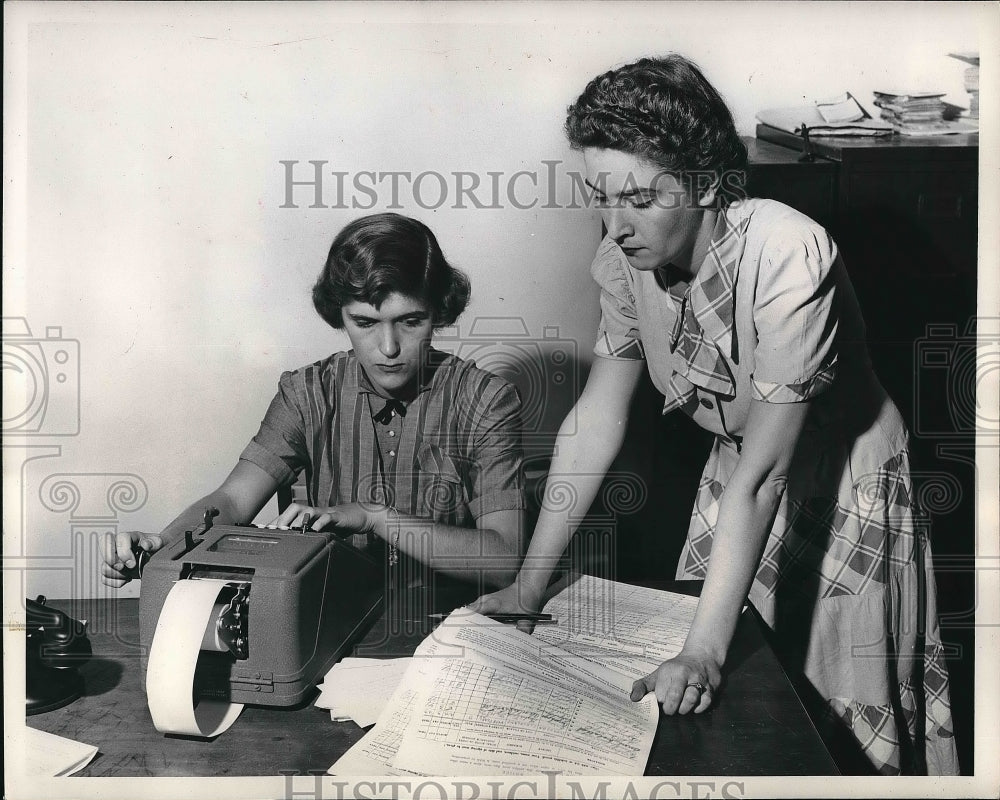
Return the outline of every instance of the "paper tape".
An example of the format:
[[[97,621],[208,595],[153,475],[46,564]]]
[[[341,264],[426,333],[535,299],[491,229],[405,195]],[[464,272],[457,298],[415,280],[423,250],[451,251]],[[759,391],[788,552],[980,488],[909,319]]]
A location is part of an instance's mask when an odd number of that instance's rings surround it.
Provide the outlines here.
[[[195,673],[199,654],[209,626],[214,626],[219,595],[228,582],[222,580],[178,580],[168,594],[160,613],[149,654],[146,676],[146,689],[149,709],[156,729],[161,732],[213,738],[225,731],[236,721],[244,705],[208,699],[195,703],[193,692]]]

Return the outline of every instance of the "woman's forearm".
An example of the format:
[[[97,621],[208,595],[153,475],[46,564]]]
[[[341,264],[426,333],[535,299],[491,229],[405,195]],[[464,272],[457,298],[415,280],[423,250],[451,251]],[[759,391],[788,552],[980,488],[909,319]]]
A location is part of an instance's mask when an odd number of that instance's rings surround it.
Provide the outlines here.
[[[696,649],[713,657],[719,665],[724,663],[737,621],[755,575],[785,489],[796,445],[808,414],[809,402],[776,404],[752,401],[738,463],[728,481],[721,498],[707,574],[695,618],[685,644],[685,649]]]
[[[526,556],[518,575],[518,583],[538,596],[543,592],[578,523],[589,509],[613,460],[620,450],[624,437],[626,419],[609,422],[600,419],[596,409],[579,409],[579,414],[571,413],[563,424],[556,441],[554,457],[547,477],[543,505]]]
[[[483,582],[492,586],[502,586],[510,583],[516,575],[522,554],[519,531],[521,511],[511,512],[508,524],[474,529],[452,526],[429,519],[399,514],[389,509],[382,527],[377,528],[376,533],[386,540],[387,544],[441,572],[460,579],[475,582],[482,578]]]
[[[755,575],[783,493],[783,482],[768,481],[758,487],[728,486],[722,496],[707,574],[693,623],[684,648],[708,653],[721,666],[725,661],[738,619]]]
[[[204,522],[206,510],[215,509],[219,513],[211,519],[214,524],[245,524],[250,521],[228,494],[218,488],[213,492],[201,498],[190,505],[160,532],[164,544],[169,544],[179,537],[183,536],[185,530],[193,529]]]
[[[247,524],[253,519],[277,489],[277,481],[262,469],[254,464],[240,460],[221,485],[211,493],[194,502],[164,528],[160,535],[164,544],[170,543],[189,529],[196,527],[204,521],[205,512],[212,507],[219,512],[213,519],[214,524]]]

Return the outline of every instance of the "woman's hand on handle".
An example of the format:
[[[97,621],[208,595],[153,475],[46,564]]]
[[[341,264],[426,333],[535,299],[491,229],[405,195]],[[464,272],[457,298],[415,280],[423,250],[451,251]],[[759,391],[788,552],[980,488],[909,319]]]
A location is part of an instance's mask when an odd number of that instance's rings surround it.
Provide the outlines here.
[[[214,520],[215,524],[244,524],[251,521],[277,489],[278,482],[261,468],[249,462],[241,460],[219,488],[189,506],[158,534],[150,534],[139,532],[124,532],[106,535],[101,539],[102,557],[99,570],[104,584],[117,588],[140,576],[141,561],[203,522],[206,509],[213,508],[218,509],[218,515]]]
[[[654,672],[634,682],[630,697],[636,703],[650,692],[654,693],[665,714],[702,713],[708,709],[717,695],[721,682],[721,666],[709,653],[683,651],[674,658],[664,661]]]
[[[139,576],[139,562],[141,552],[151,555],[163,547],[164,542],[160,535],[132,532],[107,533],[102,540],[102,552],[101,577],[104,584],[114,588],[119,588]]]

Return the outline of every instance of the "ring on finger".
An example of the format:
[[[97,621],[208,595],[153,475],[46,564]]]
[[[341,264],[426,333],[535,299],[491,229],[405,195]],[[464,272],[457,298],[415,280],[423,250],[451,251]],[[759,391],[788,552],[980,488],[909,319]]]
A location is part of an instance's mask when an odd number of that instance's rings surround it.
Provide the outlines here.
[[[694,688],[698,690],[699,696],[703,694],[708,688],[704,683],[698,682],[686,683],[686,688]]]

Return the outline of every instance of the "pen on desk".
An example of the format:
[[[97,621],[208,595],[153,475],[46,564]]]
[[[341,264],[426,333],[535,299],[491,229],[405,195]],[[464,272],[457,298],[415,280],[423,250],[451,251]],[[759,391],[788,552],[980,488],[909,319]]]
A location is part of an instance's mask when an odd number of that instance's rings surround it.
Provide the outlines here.
[[[551,614],[511,613],[497,613],[495,614],[484,614],[487,618],[502,622],[532,621],[538,624],[555,624],[559,621],[553,618]],[[429,619],[442,620],[448,617],[448,614],[435,613],[427,615]]]

